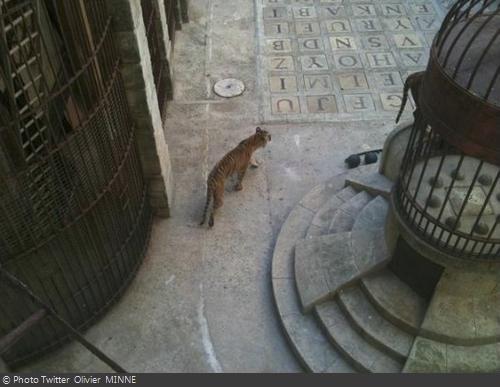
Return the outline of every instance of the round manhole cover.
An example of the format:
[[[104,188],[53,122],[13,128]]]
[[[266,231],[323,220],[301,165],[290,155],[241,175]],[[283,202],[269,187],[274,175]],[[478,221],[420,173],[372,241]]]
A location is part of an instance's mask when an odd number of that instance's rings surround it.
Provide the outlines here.
[[[227,78],[229,79],[224,79],[217,82],[214,86],[214,90],[216,94],[222,97],[228,98],[238,96],[242,94],[245,89],[243,82],[237,79]]]

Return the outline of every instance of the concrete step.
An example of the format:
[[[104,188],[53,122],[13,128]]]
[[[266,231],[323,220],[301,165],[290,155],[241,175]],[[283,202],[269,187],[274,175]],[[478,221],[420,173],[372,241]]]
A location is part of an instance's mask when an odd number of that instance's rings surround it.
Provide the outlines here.
[[[291,212],[284,223],[278,236],[273,255],[272,268],[272,283],[274,299],[280,322],[283,326],[285,335],[293,351],[305,369],[310,372],[351,373],[356,371],[331,344],[312,314],[302,314],[294,278],[294,248],[296,241],[306,236],[306,232],[310,226],[316,213],[337,193],[345,186],[345,174],[335,177],[323,184],[317,186],[311,190]],[[347,195],[350,188],[342,195]]]
[[[372,199],[371,195],[363,191],[358,193],[352,197],[339,207],[332,219],[329,228],[329,234],[346,231],[350,231],[352,228],[358,215],[362,210]]]
[[[362,277],[386,265],[390,258],[385,244],[384,230],[363,230],[331,234],[300,240],[295,245],[295,277],[298,293],[304,313],[311,311],[312,307],[335,295],[338,290],[351,284]]]
[[[386,217],[388,213],[389,207],[388,201],[381,196],[377,196],[368,203],[361,211],[356,218],[353,226],[351,230],[364,230],[381,229],[385,227]]]
[[[374,307],[358,285],[342,289],[338,295],[338,302],[342,309],[354,328],[371,344],[386,354],[399,361],[405,361],[410,351],[414,338],[414,336],[402,330],[391,323],[383,317]]]
[[[343,309],[346,315],[357,330],[370,342],[376,347],[398,360],[406,360],[413,341],[413,336],[401,330],[381,316],[366,297],[359,286],[355,285],[344,289],[339,292],[339,304]],[[369,200],[356,215],[352,227],[352,231],[383,229],[389,206],[388,201],[381,195]],[[332,222],[333,230],[341,224]],[[358,201],[364,200],[360,194]]]
[[[356,369],[362,372],[395,373],[401,372],[404,364],[401,360],[396,360],[373,346],[362,337],[353,327],[336,301],[327,301],[315,307],[316,314],[331,341]]]
[[[358,193],[355,189],[349,186],[344,188],[327,200],[315,214],[307,232],[307,237],[320,236],[328,233],[328,229],[330,225],[331,220],[340,207],[347,201],[348,201]]]
[[[362,278],[361,283],[361,287],[368,298],[381,315],[398,327],[411,334],[418,335],[427,307],[427,302],[402,281],[386,267],[376,272]]]
[[[500,369],[500,343],[487,344],[474,346],[462,346],[449,344],[432,340],[427,338],[417,337],[404,367],[403,372],[408,373],[498,373]]]
[[[498,286],[498,271],[490,268],[474,271],[448,267],[444,272],[435,288],[434,292],[421,327],[420,335],[427,338],[450,344],[461,346],[474,346],[500,342],[500,290]]]
[[[312,314],[302,314],[301,309],[295,289],[294,279],[276,278],[273,281],[273,292],[275,301],[278,311],[280,321],[284,329],[285,335],[293,351],[303,366],[308,372],[323,373],[351,373],[356,371],[331,344]]]
[[[386,198],[389,198],[391,190],[392,190],[393,182],[383,175],[377,172],[362,174],[350,177],[346,179],[346,184],[355,188],[359,191],[366,191],[373,195],[380,195]]]

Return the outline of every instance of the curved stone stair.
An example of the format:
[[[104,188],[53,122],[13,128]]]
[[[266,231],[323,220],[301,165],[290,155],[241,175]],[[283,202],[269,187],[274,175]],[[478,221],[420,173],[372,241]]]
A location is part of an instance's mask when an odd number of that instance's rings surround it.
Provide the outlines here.
[[[332,234],[351,230],[353,226],[357,216],[362,209],[372,200],[372,196],[365,191],[361,191],[352,197],[342,205],[338,209],[335,213],[331,220],[328,231]],[[348,187],[353,190],[355,188]]]
[[[401,372],[404,362],[391,357],[368,342],[355,330],[337,301],[328,301],[316,306],[315,310],[320,322],[327,333],[329,338],[336,347],[348,360],[355,368],[361,372],[375,372],[392,373]]]
[[[319,185],[309,192],[291,212],[284,223],[276,242],[273,255],[272,268],[272,282],[274,299],[284,331],[294,353],[307,371],[312,372],[350,373],[355,371],[330,343],[312,314],[303,314],[296,289],[293,270],[294,250],[296,241],[305,237],[308,229],[321,228],[321,216],[331,210],[335,211],[336,206],[342,203],[353,193],[351,188],[344,188],[346,173],[332,178],[329,182]]]
[[[273,294],[281,322],[292,349],[308,371],[315,372],[480,372],[498,372],[500,368],[500,336],[498,304],[500,293],[492,284],[496,284],[491,273],[467,273],[466,277],[457,279],[460,271],[456,273],[449,269],[442,275],[429,303],[385,266],[388,260],[384,237],[385,215],[389,209],[387,199],[391,190],[391,182],[375,171],[374,166],[356,168],[314,188],[290,213],[278,237],[273,255],[272,272]],[[461,294],[467,291],[459,286],[465,283],[473,283],[474,294]],[[480,318],[476,318],[467,311],[469,307],[481,312]],[[459,315],[463,323],[448,329]]]
[[[412,346],[414,335],[386,318],[372,301],[374,297],[362,286],[367,274],[374,270],[368,277],[377,279],[379,274],[387,272],[385,258],[373,258],[378,255],[367,251],[385,251],[385,242],[383,236],[384,211],[387,212],[387,201],[381,196],[371,196],[390,192],[390,188],[385,180],[373,190],[361,191],[350,185],[343,186],[350,181],[356,181],[356,187],[363,187],[364,182],[373,182],[374,167],[353,170],[315,188],[294,208],[285,222],[278,238],[274,251],[272,275],[274,297],[280,317],[288,339],[294,351],[306,369],[313,372],[401,372]],[[319,298],[306,296],[311,288],[302,283],[300,270],[309,270],[308,266],[324,251],[326,255],[332,249],[338,248],[338,252],[330,255],[338,259],[318,259],[330,265],[334,280]],[[312,275],[328,271],[328,267],[310,271]],[[309,257],[308,265],[301,263],[301,257]],[[344,271],[340,267],[349,267],[344,278],[340,274]],[[303,313],[312,309],[315,313]]]
[[[381,315],[393,324],[407,332],[414,335],[418,334],[427,309],[427,302],[402,281],[393,273],[389,269],[385,268],[378,272],[369,275],[361,279],[361,287],[365,294],[372,304]]]
[[[374,307],[358,285],[343,290],[339,293],[337,301],[343,311],[346,315],[354,329],[367,341],[373,346],[397,360],[404,362],[409,355],[414,338],[414,336],[397,327],[384,318]]]
[[[315,214],[312,221],[307,230],[306,237],[311,238],[315,236],[320,236],[325,234],[328,232],[330,225],[332,219],[341,207],[359,192],[350,186],[346,186],[337,193],[327,200]]]
[[[358,284],[340,290],[334,299],[320,304],[314,308],[318,319],[333,345],[342,353],[355,368],[361,372],[384,372],[388,373],[401,372],[412,345],[414,337],[403,331],[389,322],[375,309],[362,291]],[[362,191],[343,204],[335,214],[329,227],[329,232],[335,232],[339,233],[349,231],[374,230],[383,229],[385,217],[388,207],[387,201],[379,196],[373,198],[367,191]]]

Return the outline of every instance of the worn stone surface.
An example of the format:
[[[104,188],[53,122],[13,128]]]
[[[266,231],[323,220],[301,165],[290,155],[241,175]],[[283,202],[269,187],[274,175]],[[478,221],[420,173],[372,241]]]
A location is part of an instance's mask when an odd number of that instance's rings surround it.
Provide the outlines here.
[[[264,79],[263,84],[262,102],[266,120],[306,121],[311,120],[337,121],[385,116],[393,118],[401,104],[402,84],[408,73],[421,70],[426,66],[430,39],[439,26],[443,9],[435,2],[423,0],[379,2],[359,2],[352,0],[323,2],[256,0],[259,38],[260,71]]]
[[[354,177],[347,179],[347,184],[354,186],[357,190],[364,190],[368,192],[373,195],[381,195],[387,198],[389,197],[393,184],[392,181],[387,178],[383,175],[378,173],[371,174],[365,174]]]
[[[422,324],[422,335],[452,344],[463,345],[485,344],[500,341],[500,312],[498,307],[500,300],[500,293],[498,289],[498,274],[494,272],[488,273],[478,273],[447,268],[436,287],[424,320]]]
[[[157,216],[169,216],[173,198],[173,189],[172,168],[169,149],[165,136],[156,91],[146,33],[141,9],[136,2],[130,1],[118,2],[114,0],[107,0],[112,14],[116,13],[117,18],[113,22],[114,35],[121,58],[121,72],[125,85],[125,90],[130,110],[137,132],[136,136],[143,173],[148,184],[154,185],[154,189],[148,191],[149,201]]]
[[[312,222],[312,225],[319,227],[321,230],[328,231],[328,227],[334,214],[344,202],[337,196],[333,195],[331,198],[315,215]]]
[[[344,202],[348,201],[358,193],[358,191],[352,187],[346,186],[342,191],[337,193],[336,196],[341,200]]]
[[[379,173],[383,175],[390,180],[394,182],[399,174],[403,156],[405,151],[413,121],[411,120],[407,120],[399,123],[399,124],[387,137],[384,144],[384,151],[381,155]]]
[[[343,178],[346,174],[340,174],[331,179],[323,184],[317,186],[312,189],[299,203],[303,207],[315,212],[319,210],[320,206],[325,204],[325,201],[330,199],[332,196],[337,195],[337,191],[341,190],[344,187],[345,181]]]
[[[365,275],[377,268],[379,268],[387,264],[391,258],[385,244],[384,233],[384,229],[379,229],[377,230],[357,230],[352,232],[351,237],[351,249],[354,262],[359,271]]]
[[[294,278],[293,264],[291,264],[288,258],[289,256],[293,257],[295,246],[297,240],[304,237],[315,213],[301,206],[297,206],[292,211],[286,220],[279,234],[274,248],[272,264],[272,278]]]
[[[347,232],[326,235],[297,242],[295,249],[295,275],[298,291],[304,311],[308,311],[315,305],[333,295],[340,289],[387,261],[386,251],[377,242],[380,238],[379,232],[369,231],[358,231],[353,233]],[[363,249],[359,249],[355,246],[354,239],[357,244],[363,243]]]
[[[333,233],[345,231],[350,231],[355,221],[357,215],[367,203],[371,200],[371,196],[365,192],[359,192],[354,196],[345,201],[339,208],[339,209],[332,218],[329,227],[329,232]]]
[[[312,188],[345,170],[344,160],[349,154],[380,147],[393,128],[394,111],[387,115],[375,115],[368,121],[326,121],[336,107],[343,115],[347,110],[344,100],[329,92],[333,88],[339,89],[340,80],[328,73],[328,82],[314,77],[325,74],[307,73],[308,81],[325,90],[318,94],[327,112],[321,113],[318,98],[298,99],[317,109],[313,120],[296,124],[282,124],[266,121],[267,107],[262,104],[261,92],[267,85],[260,57],[254,50],[261,31],[254,13],[254,3],[246,0],[189,0],[190,23],[176,33],[175,53],[172,58],[175,73],[174,98],[167,106],[164,135],[170,147],[156,156],[169,156],[172,164],[174,206],[168,220],[155,219],[147,256],[131,286],[109,312],[85,333],[86,337],[130,372],[299,372],[303,370],[287,341],[273,299],[273,289],[269,280],[273,250],[281,227],[292,210]],[[227,192],[224,205],[217,215],[215,228],[209,231],[198,226],[204,201],[206,176],[214,164],[229,150],[254,131],[257,124],[272,132],[272,143],[256,155],[262,163],[260,168],[246,173],[243,192]],[[308,322],[303,325],[297,320],[289,324],[312,364],[317,358],[324,359],[308,369],[331,372],[352,371],[309,316],[288,313],[287,322],[296,316]],[[77,344],[73,343],[22,370],[41,372],[109,372],[108,368]],[[405,75],[389,69],[392,76],[380,74],[373,78],[342,76],[342,86],[350,101],[350,111],[362,107],[366,93],[384,93],[390,78],[395,79],[399,93]],[[226,101],[213,94],[213,85],[218,80],[230,77],[241,79],[247,88],[243,95]],[[304,202],[300,216],[313,217],[327,194]],[[138,79],[131,75],[142,69],[136,62],[128,71],[128,84],[137,86]],[[137,108],[133,116],[142,124],[149,119],[148,112]],[[293,32],[297,26],[307,33],[308,26],[305,20],[288,25]],[[349,65],[336,52],[328,64]],[[356,168],[353,173],[375,170],[376,164]],[[155,97],[151,81],[145,93],[148,99]],[[288,63],[300,71],[301,62],[292,60]],[[305,81],[296,76],[296,85],[299,91]],[[313,32],[325,27],[318,23],[312,25]],[[381,103],[376,102],[368,107],[380,109]],[[141,7],[139,1],[130,1],[135,8]],[[332,42],[322,41],[326,51]],[[365,92],[365,79],[372,91]],[[386,107],[394,102],[385,97]],[[318,343],[319,348],[310,348],[310,343]],[[285,64],[293,55],[284,55]],[[283,291],[285,298],[294,292]],[[282,86],[279,79],[274,87]]]
[[[306,367],[312,372],[329,372],[340,373],[344,372],[349,373],[355,371],[341,356],[335,349],[321,331],[313,317],[308,317],[301,314],[296,315],[290,315],[282,319],[286,334],[290,336],[297,348],[301,348],[299,357],[303,359]]]
[[[405,360],[409,354],[413,342],[414,336],[397,327],[382,317],[370,302],[359,286],[356,285],[343,289],[339,292],[338,299],[339,304],[343,309],[346,315],[353,325],[364,337],[368,341],[373,345],[385,353],[399,360]]]
[[[414,343],[409,357],[402,372],[412,373],[421,372],[446,372],[447,368],[446,363],[446,345],[435,341],[419,337],[417,337]]]
[[[363,290],[380,313],[391,322],[410,333],[417,334],[424,317],[427,307],[427,303],[404,283],[397,278],[389,269],[383,269],[378,272],[372,274],[365,277],[361,280]]]
[[[386,218],[388,211],[389,204],[387,200],[380,196],[377,196],[368,203],[362,210],[356,218],[352,230],[364,230],[383,229],[385,225]]]
[[[353,261],[349,242],[351,237],[350,233],[339,233],[318,237],[313,239],[298,241],[295,248],[295,276],[299,295],[304,311],[310,311],[314,305],[324,300],[329,296],[333,294],[342,286],[347,284],[355,279],[358,273]]]
[[[300,302],[296,289],[295,279],[293,275],[293,266],[294,254],[293,247],[296,240],[304,236],[306,225],[312,218],[312,212],[299,204],[292,211],[286,220],[278,237],[273,255],[272,278],[273,294],[280,321],[290,344],[297,357],[306,370],[313,372],[355,372],[329,343],[312,315],[306,315],[302,314]],[[321,207],[318,195],[326,188],[326,184],[320,184],[304,198],[304,202],[315,203]],[[342,187],[345,178],[341,175],[329,181],[332,185]],[[326,202],[330,201],[325,197]],[[317,227],[311,224],[311,227]]]
[[[408,359],[403,370],[409,373],[424,372],[475,373],[485,373],[498,372],[500,369],[500,346],[498,343],[473,346],[461,346],[443,343],[420,337],[418,337],[415,341]]]
[[[336,301],[328,301],[314,308],[317,314],[321,323],[328,333],[329,338],[339,350],[346,356],[356,369],[362,372],[384,372],[389,373],[400,372],[403,366],[403,363],[392,358],[371,345],[357,332],[354,329],[342,311]]]

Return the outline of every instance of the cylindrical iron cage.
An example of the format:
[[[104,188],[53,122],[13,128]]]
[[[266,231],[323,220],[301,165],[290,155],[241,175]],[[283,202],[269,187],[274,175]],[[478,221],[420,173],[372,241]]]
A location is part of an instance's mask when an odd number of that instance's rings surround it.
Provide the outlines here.
[[[149,236],[151,215],[134,136],[134,131],[119,70],[119,59],[111,31],[111,18],[106,9],[106,2],[99,0],[0,0],[0,264],[28,285],[32,290],[49,303],[76,328],[86,328],[122,292],[140,264]],[[48,317],[31,331],[4,355],[4,359],[14,366],[57,345],[66,338],[66,332]],[[0,283],[0,337],[11,331],[37,309]]]
[[[498,0],[459,0],[451,8],[433,42],[428,67],[418,87],[415,118],[395,192],[395,205],[401,217],[416,234],[433,246],[454,257],[482,259],[500,259],[500,30],[500,13]]]

